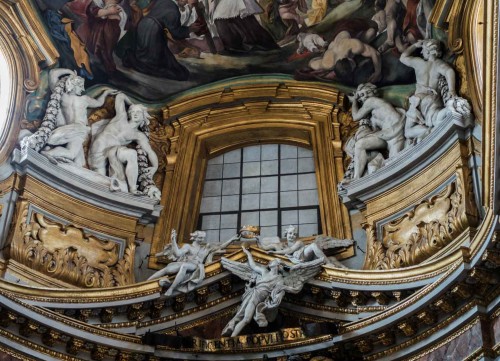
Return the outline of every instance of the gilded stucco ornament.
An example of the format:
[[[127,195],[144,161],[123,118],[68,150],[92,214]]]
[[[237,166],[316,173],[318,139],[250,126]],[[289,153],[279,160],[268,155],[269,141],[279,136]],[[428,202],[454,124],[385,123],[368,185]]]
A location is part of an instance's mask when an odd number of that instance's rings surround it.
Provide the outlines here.
[[[83,230],[71,225],[66,225],[51,220],[42,214],[33,212],[28,223],[28,216],[29,212],[26,202],[21,206],[20,216],[22,220],[17,226],[10,249],[10,257],[14,260],[46,275],[76,286],[87,288],[121,286],[133,283],[133,261],[135,247],[133,243],[126,246],[123,256],[119,256],[119,247],[117,243],[109,240],[104,240],[88,234]]]
[[[419,204],[401,217],[382,226],[381,240],[378,237],[375,224],[365,224],[369,246],[364,269],[392,269],[416,265],[435,254],[449,244],[469,226],[465,203],[465,189],[461,181],[455,181],[447,186],[444,190]]]

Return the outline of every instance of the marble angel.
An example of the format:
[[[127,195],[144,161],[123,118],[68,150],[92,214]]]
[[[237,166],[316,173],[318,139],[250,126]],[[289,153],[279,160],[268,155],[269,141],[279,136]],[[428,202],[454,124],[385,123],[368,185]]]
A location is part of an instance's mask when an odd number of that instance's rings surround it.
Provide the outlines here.
[[[353,240],[343,239],[338,239],[330,237],[321,236],[317,236],[313,242],[306,244],[301,240],[297,238],[297,229],[292,224],[285,230],[286,243],[281,242],[267,243],[264,238],[259,244],[259,247],[267,251],[272,254],[283,255],[287,256],[291,262],[298,264],[302,262],[307,262],[316,259],[321,259],[324,264],[341,268],[347,268],[334,257],[329,257],[325,255],[324,250],[335,248],[346,247],[353,245]]]
[[[263,266],[256,264],[250,252],[243,247],[243,251],[247,254],[247,263],[236,262],[223,257],[221,260],[223,267],[247,282],[245,292],[242,297],[242,302],[235,315],[224,328],[221,336],[238,336],[246,325],[250,323],[253,318],[260,327],[264,327],[276,317],[278,308],[286,292],[297,294],[302,290],[304,284],[310,279],[320,272],[324,260],[320,259],[314,259],[313,261],[300,263],[291,267],[287,272],[279,259],[275,259],[269,262],[268,266]]]
[[[206,232],[202,231],[196,231],[191,234],[192,244],[185,244],[180,248],[177,243],[177,234],[175,230],[171,231],[171,243],[167,245],[163,251],[156,254],[155,257],[166,256],[172,261],[167,266],[153,274],[148,280],[159,278],[168,275],[176,275],[172,283],[166,278],[160,279],[160,285],[165,286],[170,285],[165,295],[170,296],[176,291],[185,293],[191,291],[205,279],[205,264],[212,262],[213,257],[216,253],[220,252],[232,242],[240,238],[236,235],[224,243],[216,244],[205,243]]]

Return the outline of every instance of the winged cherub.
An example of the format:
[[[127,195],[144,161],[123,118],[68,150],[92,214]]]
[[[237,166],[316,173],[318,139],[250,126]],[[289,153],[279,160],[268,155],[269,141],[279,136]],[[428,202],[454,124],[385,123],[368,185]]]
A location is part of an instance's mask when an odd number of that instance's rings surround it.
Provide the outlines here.
[[[262,266],[255,263],[251,254],[248,250],[242,247],[247,256],[247,263],[235,262],[223,257],[221,259],[223,267],[247,282],[245,292],[242,297],[242,302],[234,317],[231,319],[222,332],[222,336],[238,336],[245,326],[250,323],[252,318],[258,323],[259,327],[266,327],[269,321],[273,321],[277,313],[277,309],[280,304],[282,299],[286,292],[297,294],[302,290],[304,283],[320,272],[324,259],[318,259],[308,262],[304,262],[293,266],[286,272],[279,259],[274,259],[269,262],[267,266]]]

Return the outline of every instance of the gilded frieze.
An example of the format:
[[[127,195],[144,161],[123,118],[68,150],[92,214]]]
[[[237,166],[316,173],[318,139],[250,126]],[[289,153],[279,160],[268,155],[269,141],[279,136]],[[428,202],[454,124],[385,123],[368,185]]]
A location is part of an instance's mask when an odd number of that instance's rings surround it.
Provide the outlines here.
[[[87,288],[123,286],[134,282],[133,269],[133,262],[135,246],[132,242],[126,246],[121,257],[119,244],[115,241],[102,239],[90,234],[83,229],[57,221],[52,220],[43,214],[30,210],[27,202],[21,202],[16,227],[10,249],[10,255],[11,259],[48,276],[75,286]]]

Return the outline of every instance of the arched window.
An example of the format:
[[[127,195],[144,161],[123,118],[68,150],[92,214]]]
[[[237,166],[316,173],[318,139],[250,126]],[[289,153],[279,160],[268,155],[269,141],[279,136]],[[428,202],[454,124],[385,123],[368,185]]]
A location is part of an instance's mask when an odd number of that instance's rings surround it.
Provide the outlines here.
[[[164,208],[154,231],[151,253],[159,253],[170,240],[171,229],[175,229],[181,242],[189,242],[191,232],[200,228],[210,231],[207,239],[212,242],[235,234],[241,225],[261,225],[263,236],[278,236],[289,223],[299,225],[299,236],[322,234],[340,238],[352,238],[349,213],[339,200],[336,187],[343,174],[340,124],[342,96],[329,85],[285,83],[268,83],[245,85],[236,81],[221,89],[209,89],[170,103],[163,111],[164,122],[169,124],[166,142],[168,146],[162,204]],[[158,268],[157,259],[152,257],[149,266]],[[297,180],[287,184],[284,179]],[[309,202],[303,202],[307,193]],[[289,152],[297,155],[288,158]],[[213,203],[208,202],[208,197],[212,197]],[[352,247],[345,252],[353,253]]]
[[[312,150],[291,145],[279,144],[265,144],[246,147],[230,151],[208,160],[197,228],[207,232],[207,240],[211,242],[223,241],[230,238],[244,225],[256,225],[261,227],[261,237],[281,235],[289,224],[298,226],[299,235],[303,237],[321,234],[321,228],[317,181]]]

